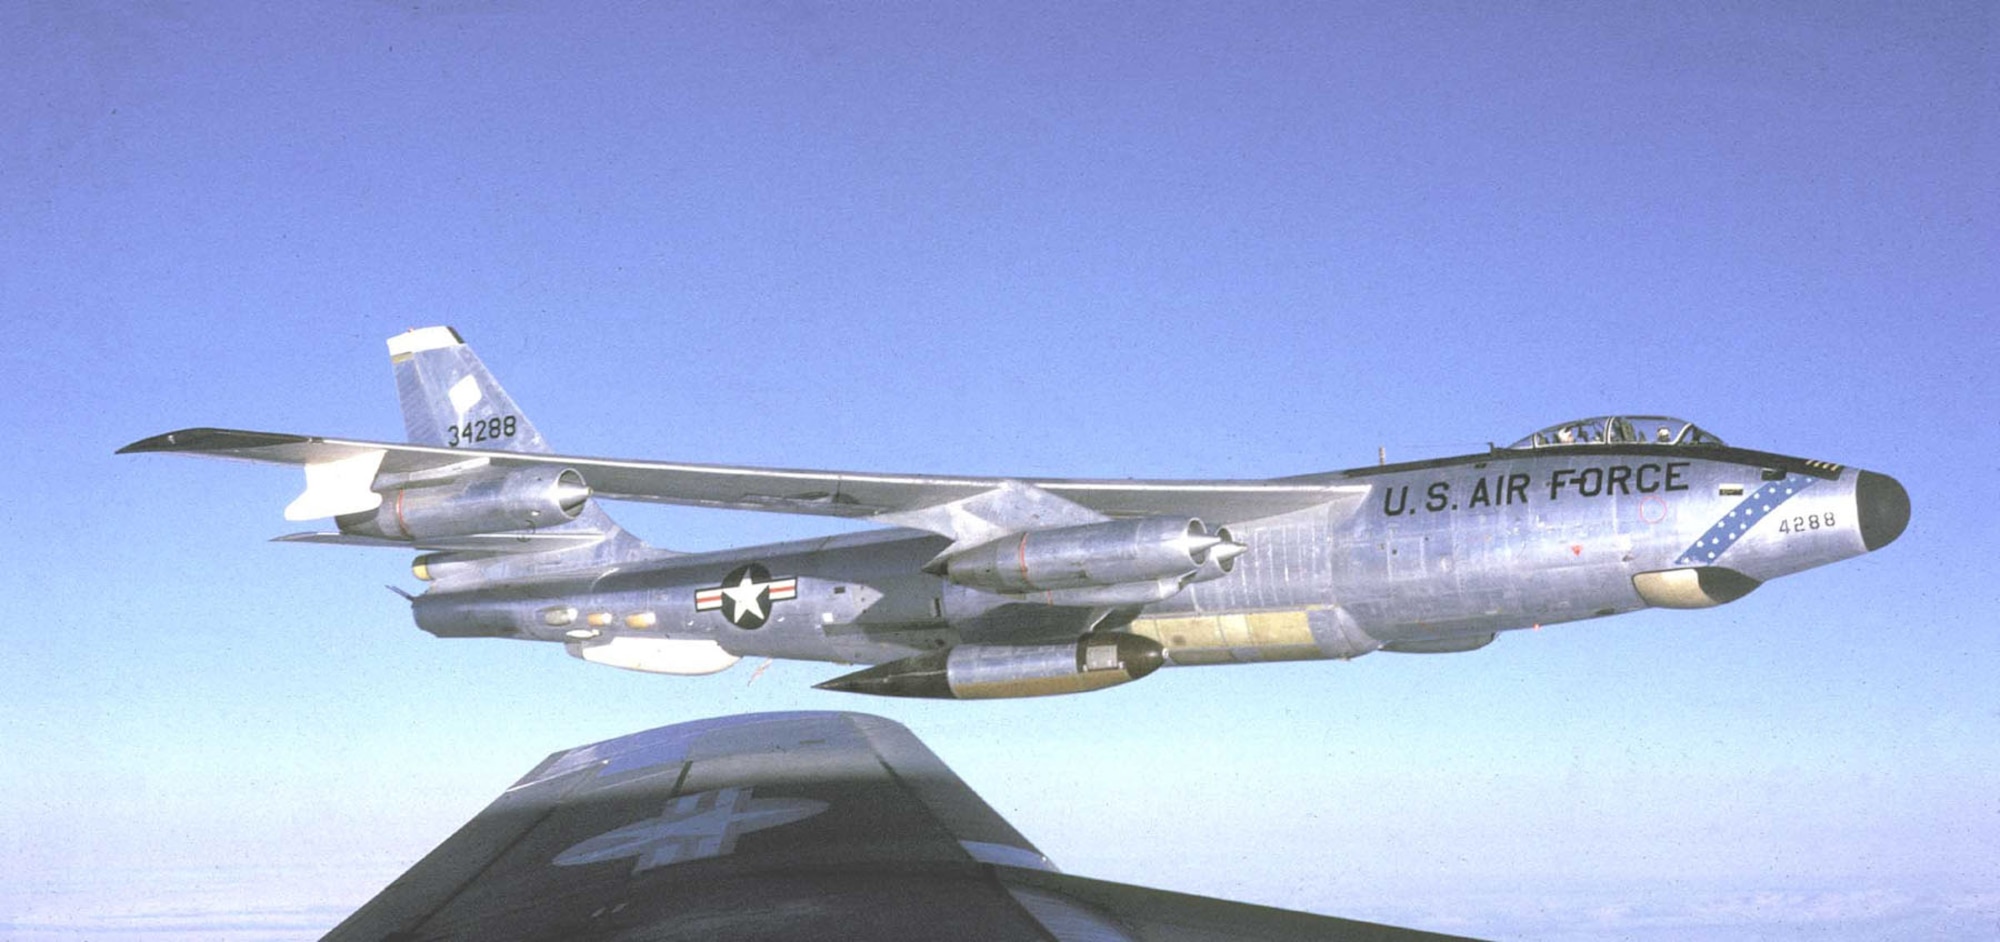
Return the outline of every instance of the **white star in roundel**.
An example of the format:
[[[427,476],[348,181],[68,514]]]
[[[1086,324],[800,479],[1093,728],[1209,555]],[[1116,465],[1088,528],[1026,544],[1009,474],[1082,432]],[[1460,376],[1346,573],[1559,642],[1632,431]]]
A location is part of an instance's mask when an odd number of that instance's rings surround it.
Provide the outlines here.
[[[696,612],[719,610],[732,625],[745,630],[761,628],[772,615],[775,603],[797,599],[798,581],[796,577],[773,578],[765,567],[757,563],[748,563],[733,570],[717,585],[698,590],[695,596]]]
[[[757,583],[747,570],[736,585],[722,587],[722,592],[734,605],[735,613],[729,616],[732,621],[740,620],[746,615],[759,619],[765,619],[766,613],[762,603],[770,585]]]

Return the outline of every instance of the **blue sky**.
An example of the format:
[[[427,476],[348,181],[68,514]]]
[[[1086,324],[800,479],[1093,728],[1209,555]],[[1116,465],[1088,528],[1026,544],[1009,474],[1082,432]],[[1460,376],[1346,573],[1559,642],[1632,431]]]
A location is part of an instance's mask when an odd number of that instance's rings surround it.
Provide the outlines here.
[[[1,432],[7,437],[0,704],[0,934],[30,940],[315,938],[552,750],[666,723],[750,709],[861,708],[905,722],[1068,871],[1108,879],[1498,938],[1898,939],[2000,932],[2000,643],[1994,639],[1996,268],[1996,18],[1987,4],[1565,5],[597,5],[452,2],[253,9],[226,4],[12,4],[0,10]],[[690,681],[585,666],[549,646],[430,639],[382,584],[414,586],[398,553],[268,544],[300,482],[284,469],[111,454],[126,441],[192,424],[387,438],[401,434],[382,339],[435,322],[458,327],[558,447],[575,453],[795,466],[1075,476],[1266,477],[1477,449],[1565,418],[1615,411],[1685,414],[1733,442],[1893,473],[1914,495],[1911,529],[1885,552],[1776,582],[1733,605],[1516,633],[1475,654],[1176,671],[1089,697],[982,704],[901,703],[810,691],[838,668],[787,662]],[[699,550],[828,531],[827,521],[616,506],[615,516],[660,545]]]

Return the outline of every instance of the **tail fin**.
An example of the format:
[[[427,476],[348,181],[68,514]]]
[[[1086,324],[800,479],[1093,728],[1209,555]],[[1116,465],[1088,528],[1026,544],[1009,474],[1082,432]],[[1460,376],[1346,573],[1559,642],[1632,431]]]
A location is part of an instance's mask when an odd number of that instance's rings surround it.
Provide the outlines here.
[[[534,453],[550,453],[547,442],[454,329],[442,326],[410,330],[387,341],[409,442],[416,444]]]
[[[456,331],[444,325],[410,330],[387,340],[408,438],[413,444],[495,451],[552,453],[549,444]],[[615,523],[592,498],[577,517],[548,531],[600,535],[588,549],[551,551],[609,562],[662,552],[647,547]],[[487,552],[453,556],[468,560],[491,559],[494,553]],[[515,553],[537,552],[524,543]]]

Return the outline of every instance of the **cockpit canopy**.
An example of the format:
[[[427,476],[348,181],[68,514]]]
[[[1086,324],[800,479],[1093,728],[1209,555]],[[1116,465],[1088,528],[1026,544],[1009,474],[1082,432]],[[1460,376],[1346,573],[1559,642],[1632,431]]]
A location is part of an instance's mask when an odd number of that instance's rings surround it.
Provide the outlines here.
[[[1719,446],[1724,444],[1720,439],[1685,420],[1662,416],[1605,416],[1562,423],[1538,431],[1507,447],[1517,450],[1573,445],[1608,445]]]

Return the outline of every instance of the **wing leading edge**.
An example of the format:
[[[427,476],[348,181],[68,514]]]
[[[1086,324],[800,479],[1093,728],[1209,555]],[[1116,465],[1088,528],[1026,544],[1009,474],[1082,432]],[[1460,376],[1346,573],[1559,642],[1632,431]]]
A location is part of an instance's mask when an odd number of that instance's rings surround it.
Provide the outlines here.
[[[1450,937],[1064,876],[903,727],[878,717],[847,713],[780,713],[723,718],[671,726],[555,754],[324,938],[333,942],[397,940],[674,939],[981,938],[1014,940],[1281,939],[1418,940]]]

